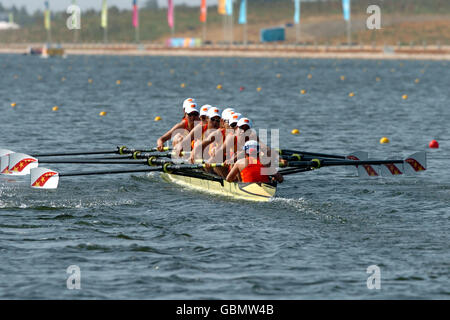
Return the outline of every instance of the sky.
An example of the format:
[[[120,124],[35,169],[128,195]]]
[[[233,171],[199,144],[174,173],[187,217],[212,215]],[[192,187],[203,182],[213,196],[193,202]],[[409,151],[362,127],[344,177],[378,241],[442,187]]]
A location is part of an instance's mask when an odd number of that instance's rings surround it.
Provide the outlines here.
[[[45,0],[0,0],[1,4],[6,7],[10,7],[14,5],[19,8],[25,6],[30,14],[31,13],[38,9],[43,10]],[[85,9],[92,9],[100,10],[101,6],[102,0],[76,0],[82,11]],[[60,11],[65,10],[72,2],[72,0],[48,0],[50,5],[51,10]],[[120,8],[131,8],[132,4],[132,0],[108,0],[108,6],[112,6],[114,5]],[[201,0],[174,0],[174,5],[185,3],[189,5],[195,5],[199,7]],[[167,0],[157,0],[160,7],[163,7],[167,6]],[[207,0],[208,5],[216,5],[217,0]],[[138,0],[138,5],[142,7],[147,0]]]

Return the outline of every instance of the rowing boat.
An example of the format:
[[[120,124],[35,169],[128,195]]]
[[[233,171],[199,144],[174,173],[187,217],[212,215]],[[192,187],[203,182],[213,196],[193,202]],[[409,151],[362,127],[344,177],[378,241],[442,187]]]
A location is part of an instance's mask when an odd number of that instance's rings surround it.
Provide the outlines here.
[[[176,159],[172,159],[172,154],[160,152],[153,148],[146,150],[137,150],[124,147],[117,147],[117,149],[103,150],[56,152],[47,152],[30,155],[0,148],[0,170],[2,174],[19,176],[30,175],[30,187],[37,189],[57,189],[60,177],[114,174],[160,172],[164,180],[204,192],[225,196],[236,199],[242,199],[252,201],[268,201],[276,195],[277,183],[250,183],[228,182],[217,175],[203,170],[212,168],[225,167],[225,163],[198,163],[193,164],[180,162]],[[425,171],[427,167],[426,152],[417,152],[404,159],[390,159],[386,160],[368,159],[367,152],[355,152],[346,156],[283,149],[279,152],[284,161],[280,163],[280,169],[278,173],[284,176],[314,170],[325,167],[348,166],[355,167],[359,177],[370,178],[388,176],[409,175]],[[38,166],[43,163],[52,164],[96,164],[101,166],[112,165],[127,165],[134,166],[134,168],[109,168],[104,170],[61,172]],[[103,154],[100,158],[71,158],[54,159],[50,157],[60,157]],[[111,154],[119,155],[111,158]]]
[[[277,189],[277,183],[250,183],[228,182],[218,176],[202,176],[198,171],[199,175],[188,175],[180,173],[161,173],[162,178],[167,181],[196,190],[218,195],[222,195],[238,199],[263,202],[268,201],[274,197]]]

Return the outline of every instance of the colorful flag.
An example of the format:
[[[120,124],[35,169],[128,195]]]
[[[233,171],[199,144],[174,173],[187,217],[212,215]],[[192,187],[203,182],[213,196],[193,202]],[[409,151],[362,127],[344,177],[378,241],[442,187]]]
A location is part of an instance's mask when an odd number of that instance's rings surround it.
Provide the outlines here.
[[[134,28],[138,28],[139,24],[139,18],[138,11],[137,0],[133,0],[133,14],[132,18],[133,26]]]
[[[47,0],[45,3],[44,20],[44,25],[46,30],[50,30],[51,28],[51,15],[49,7],[49,4]]]
[[[174,24],[174,20],[173,11],[174,9],[173,4],[173,0],[168,0],[168,14],[167,16],[168,20],[168,24],[170,28],[173,28]]]
[[[246,5],[246,0],[241,0],[240,7],[240,12],[239,19],[238,23],[241,24],[247,24],[247,18],[246,9],[247,3]]]
[[[200,15],[200,22],[201,22],[205,23],[207,18],[207,9],[206,0],[201,0]]]
[[[349,21],[350,19],[350,0],[342,0],[343,13],[344,19],[344,20]]]
[[[13,13],[9,13],[9,22],[10,24],[14,23],[14,17]]]
[[[226,14],[228,15],[232,15],[233,13],[233,0],[226,0],[226,6],[225,4],[226,10]]]
[[[295,6],[294,18],[294,22],[295,24],[299,24],[300,22],[300,0],[295,0],[294,4]]]
[[[221,15],[225,15],[226,13],[225,5],[226,1],[227,0],[218,0],[218,13]]]
[[[101,21],[101,27],[105,29],[106,27],[107,29],[108,21],[108,11],[107,0],[103,0],[102,4]]]

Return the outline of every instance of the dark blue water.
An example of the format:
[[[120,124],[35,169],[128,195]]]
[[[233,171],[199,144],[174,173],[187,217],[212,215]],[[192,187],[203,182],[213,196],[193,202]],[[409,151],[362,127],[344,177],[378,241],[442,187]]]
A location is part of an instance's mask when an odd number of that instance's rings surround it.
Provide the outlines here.
[[[279,188],[277,199],[268,203],[251,203],[196,192],[165,182],[156,174],[136,174],[61,178],[59,190],[47,191],[29,189],[27,178],[0,178],[0,298],[46,299],[50,298],[151,299],[215,298],[222,299],[397,299],[402,298],[449,299],[450,244],[449,239],[450,197],[449,123],[450,79],[449,62],[214,58],[116,57],[71,56],[66,59],[42,59],[24,56],[0,55],[0,109],[0,147],[27,153],[47,151],[109,149],[121,144],[131,147],[153,147],[158,136],[180,119],[182,101],[187,97],[195,97],[199,103],[225,107],[232,106],[252,119],[257,128],[279,128],[281,147],[342,154],[357,150],[369,151],[372,158],[404,157],[416,151],[428,151],[428,170],[421,175],[390,178],[361,179],[353,172],[338,168],[324,168],[311,172],[289,176]],[[68,290],[66,268],[75,264],[81,269],[81,290]],[[381,289],[368,290],[366,268],[377,264],[381,273]],[[76,165],[52,165],[58,171],[89,170],[99,167]],[[440,150],[431,150],[426,147],[431,139],[440,141]],[[382,135],[390,138],[391,144],[379,145]],[[299,128],[301,135],[290,135],[293,128]],[[153,122],[155,116],[161,116],[163,121]],[[99,111],[106,111],[108,116],[100,117]]]

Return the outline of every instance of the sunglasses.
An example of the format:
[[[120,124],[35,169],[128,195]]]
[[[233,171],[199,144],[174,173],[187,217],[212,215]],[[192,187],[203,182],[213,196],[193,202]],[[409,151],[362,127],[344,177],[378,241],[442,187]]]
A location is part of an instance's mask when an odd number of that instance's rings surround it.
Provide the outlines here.
[[[193,113],[188,114],[188,116],[195,117],[199,116],[199,113],[195,112],[191,112]]]
[[[210,121],[219,122],[220,122],[221,119],[217,117],[213,117],[215,118],[210,118]]]

